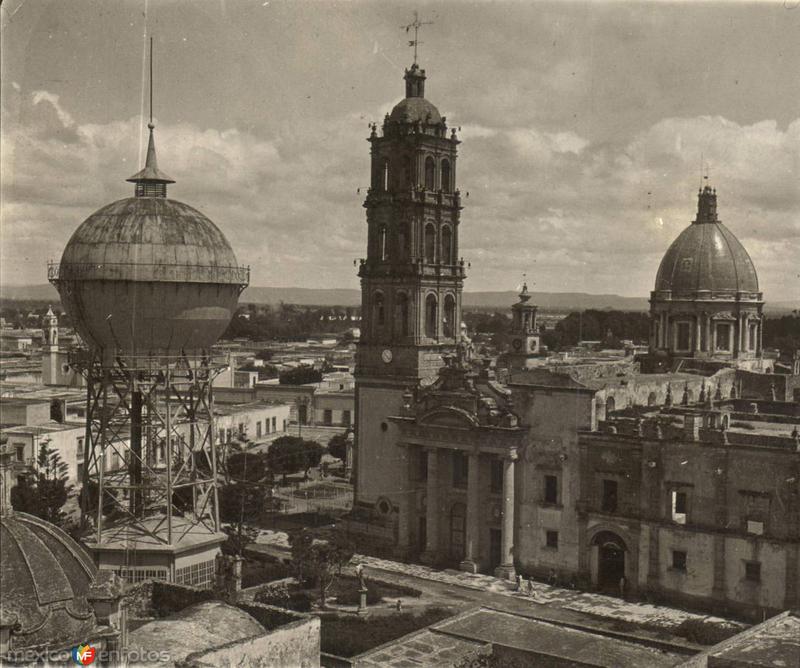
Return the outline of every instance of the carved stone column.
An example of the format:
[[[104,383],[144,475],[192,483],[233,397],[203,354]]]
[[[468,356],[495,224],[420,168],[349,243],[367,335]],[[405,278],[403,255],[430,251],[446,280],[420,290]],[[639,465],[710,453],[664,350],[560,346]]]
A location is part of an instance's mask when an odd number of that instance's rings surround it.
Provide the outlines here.
[[[460,565],[460,570],[475,573],[479,571],[479,563],[480,547],[479,543],[480,529],[480,520],[479,516],[480,510],[479,469],[480,455],[476,452],[469,454],[468,473],[466,530],[466,543],[465,556]]]
[[[693,348],[695,355],[701,351],[701,315],[697,314],[695,317],[696,323],[695,329],[694,344]]]
[[[515,576],[513,559],[515,516],[515,465],[516,455],[512,455],[503,460],[503,512],[501,534],[501,562],[495,571],[495,576],[512,580]]]
[[[426,543],[425,550],[420,559],[427,564],[436,563],[439,558],[439,501],[438,450],[430,447],[427,451],[428,462],[427,466],[426,509]]]

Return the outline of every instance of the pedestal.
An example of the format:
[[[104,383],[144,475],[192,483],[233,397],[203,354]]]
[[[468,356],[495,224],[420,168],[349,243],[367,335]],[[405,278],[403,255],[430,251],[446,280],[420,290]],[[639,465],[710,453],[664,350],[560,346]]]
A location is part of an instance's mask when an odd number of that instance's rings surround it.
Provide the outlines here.
[[[469,559],[465,559],[460,562],[459,566],[459,570],[475,574],[479,572],[479,566],[473,560]]]
[[[360,597],[359,600],[359,606],[357,612],[358,615],[363,616],[367,614],[367,593],[368,591],[365,587],[359,590]]]

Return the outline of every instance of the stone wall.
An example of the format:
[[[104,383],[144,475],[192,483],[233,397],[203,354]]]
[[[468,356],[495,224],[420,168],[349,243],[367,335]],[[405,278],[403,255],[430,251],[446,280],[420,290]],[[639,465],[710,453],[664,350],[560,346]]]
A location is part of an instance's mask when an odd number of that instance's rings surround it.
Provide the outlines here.
[[[224,668],[233,668],[247,665],[252,668],[282,668],[289,666],[296,668],[316,668],[320,666],[320,620],[316,617],[305,617],[279,627],[264,635],[230,643],[214,649],[190,655],[175,668],[199,668],[203,667]]]

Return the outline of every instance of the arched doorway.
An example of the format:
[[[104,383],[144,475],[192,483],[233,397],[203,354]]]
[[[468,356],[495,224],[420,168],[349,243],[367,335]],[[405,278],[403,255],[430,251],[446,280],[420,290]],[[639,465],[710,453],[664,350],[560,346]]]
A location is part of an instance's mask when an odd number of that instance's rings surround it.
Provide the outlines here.
[[[603,592],[619,593],[621,579],[625,576],[626,546],[622,538],[610,531],[600,531],[591,542],[596,549],[597,569],[597,587]]]

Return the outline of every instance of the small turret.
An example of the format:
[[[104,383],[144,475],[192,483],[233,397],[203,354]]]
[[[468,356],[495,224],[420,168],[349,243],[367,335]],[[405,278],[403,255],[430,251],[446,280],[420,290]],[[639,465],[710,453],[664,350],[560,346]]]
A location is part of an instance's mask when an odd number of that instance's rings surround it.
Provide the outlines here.
[[[698,210],[696,219],[693,224],[718,223],[717,212],[717,203],[716,190],[707,185],[699,191],[698,198]]]
[[[425,70],[421,69],[415,62],[410,69],[406,69],[404,77],[406,84],[406,98],[411,98],[415,97],[424,98],[424,86],[426,77]]]

